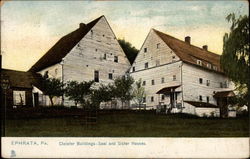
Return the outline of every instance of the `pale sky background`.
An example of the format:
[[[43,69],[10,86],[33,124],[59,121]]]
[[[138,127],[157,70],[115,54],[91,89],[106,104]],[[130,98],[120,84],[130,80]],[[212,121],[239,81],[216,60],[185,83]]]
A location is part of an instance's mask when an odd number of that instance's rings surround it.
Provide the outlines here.
[[[248,14],[249,3],[246,1],[186,1],[181,1],[32,1],[7,1],[1,7],[1,51],[3,58],[3,68],[13,69],[26,71],[62,37],[78,28],[80,22],[87,23],[100,16],[105,15],[114,32],[118,38],[123,38],[139,49],[146,37],[150,29],[154,28],[180,39],[183,40],[185,36],[191,36],[191,43],[199,47],[203,45],[207,44],[210,51],[220,54],[222,53],[223,39],[224,33],[229,31],[230,24],[224,19],[228,14],[233,12],[239,15],[243,15]]]

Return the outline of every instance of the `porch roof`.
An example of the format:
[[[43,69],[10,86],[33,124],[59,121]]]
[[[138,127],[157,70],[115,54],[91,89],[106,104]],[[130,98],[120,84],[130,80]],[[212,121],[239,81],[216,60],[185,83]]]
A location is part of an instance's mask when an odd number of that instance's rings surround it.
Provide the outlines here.
[[[227,91],[225,91],[215,92],[213,96],[216,98],[220,98],[231,97],[235,96],[235,93],[231,90]]]
[[[219,108],[219,107],[210,103],[203,102],[193,101],[184,101],[184,102],[192,105],[196,107],[205,108]]]
[[[165,87],[159,90],[156,94],[162,94],[167,93],[174,92],[176,91],[173,91],[181,85],[174,85],[176,86],[171,86]]]

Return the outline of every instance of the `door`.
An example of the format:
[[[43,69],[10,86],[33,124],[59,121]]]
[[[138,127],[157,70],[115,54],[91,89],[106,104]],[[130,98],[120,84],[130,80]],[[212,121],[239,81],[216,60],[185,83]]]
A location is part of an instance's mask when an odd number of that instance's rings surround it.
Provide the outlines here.
[[[34,99],[34,105],[35,107],[39,106],[39,98],[38,93],[33,93]]]

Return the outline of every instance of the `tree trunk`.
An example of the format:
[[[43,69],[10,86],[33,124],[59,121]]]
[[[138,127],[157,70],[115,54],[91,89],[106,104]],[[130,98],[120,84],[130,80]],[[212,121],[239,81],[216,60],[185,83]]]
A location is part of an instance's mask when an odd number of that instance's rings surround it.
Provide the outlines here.
[[[52,106],[54,105],[53,100],[52,101],[53,97],[49,96],[50,101]]]

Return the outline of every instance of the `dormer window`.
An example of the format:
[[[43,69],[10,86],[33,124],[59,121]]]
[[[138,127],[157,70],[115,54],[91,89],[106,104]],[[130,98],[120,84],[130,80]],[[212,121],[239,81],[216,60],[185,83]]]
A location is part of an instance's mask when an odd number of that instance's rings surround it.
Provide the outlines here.
[[[210,70],[211,68],[211,64],[209,63],[207,63],[207,66]]]
[[[197,64],[201,66],[202,66],[202,61],[201,60],[197,60]]]

